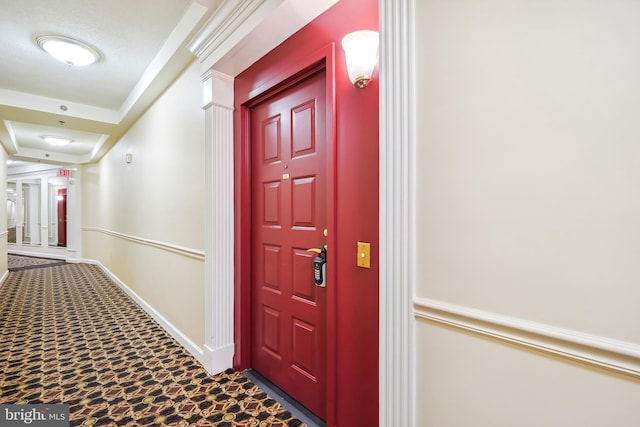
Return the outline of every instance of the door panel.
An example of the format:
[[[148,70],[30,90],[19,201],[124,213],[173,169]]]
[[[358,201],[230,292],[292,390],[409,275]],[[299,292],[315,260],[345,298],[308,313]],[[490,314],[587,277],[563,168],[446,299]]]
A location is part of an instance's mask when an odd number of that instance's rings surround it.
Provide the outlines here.
[[[327,243],[323,232],[326,226],[326,177],[327,163],[325,141],[325,75],[323,70],[254,107],[251,112],[252,160],[252,360],[253,368],[323,419],[326,409],[326,289],[317,287],[313,280],[313,261],[315,254],[306,251]]]

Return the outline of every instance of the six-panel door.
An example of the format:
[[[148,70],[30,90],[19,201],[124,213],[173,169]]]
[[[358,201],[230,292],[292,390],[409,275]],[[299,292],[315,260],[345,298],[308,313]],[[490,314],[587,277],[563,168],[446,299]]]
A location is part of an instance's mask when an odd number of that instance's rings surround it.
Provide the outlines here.
[[[326,244],[326,175],[327,165],[325,141],[325,72],[319,72],[252,108],[251,116],[252,197],[252,367],[320,417],[325,418],[326,400],[326,289],[314,285],[313,262],[316,254],[306,250]]]

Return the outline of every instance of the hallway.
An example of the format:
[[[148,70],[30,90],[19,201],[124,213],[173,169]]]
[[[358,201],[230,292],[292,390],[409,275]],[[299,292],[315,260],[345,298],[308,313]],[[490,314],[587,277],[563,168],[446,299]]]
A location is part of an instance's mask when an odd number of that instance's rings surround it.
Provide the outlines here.
[[[378,142],[379,80],[374,63],[370,84],[362,90],[354,85],[349,76],[341,41],[347,34],[363,30],[378,31],[378,3],[370,0],[268,1],[241,0],[208,2],[183,0],[184,13],[169,13],[154,1],[144,24],[157,24],[155,11],[167,16],[165,24],[174,30],[157,45],[148,49],[132,40],[129,32],[145,31],[140,25],[124,25],[119,15],[133,15],[145,5],[122,2],[106,7],[68,0],[85,12],[77,12],[87,30],[74,35],[92,44],[94,36],[107,34],[118,47],[130,47],[147,55],[157,51],[159,64],[153,63],[138,86],[130,85],[97,118],[94,114],[103,97],[75,88],[81,80],[106,72],[90,89],[113,95],[121,70],[107,72],[120,57],[110,43],[95,43],[105,56],[97,63],[78,69],[51,61],[37,44],[15,33],[16,43],[30,43],[30,52],[44,63],[39,70],[58,66],[56,77],[78,76],[70,90],[61,90],[61,100],[44,113],[54,129],[31,134],[41,150],[27,151],[26,125],[17,117],[10,122],[16,134],[14,146],[4,141],[8,190],[15,190],[14,210],[8,210],[6,249],[13,253],[55,257],[68,262],[96,265],[137,303],[211,375],[232,368],[242,372],[253,368],[284,389],[271,374],[252,365],[250,338],[258,331],[250,323],[254,317],[246,304],[253,296],[245,286],[251,270],[251,259],[242,255],[255,228],[241,217],[256,199],[241,177],[250,173],[251,164],[237,164],[250,157],[240,152],[250,141],[239,141],[243,119],[236,115],[315,68],[324,68],[324,103],[298,102],[290,113],[302,125],[294,134],[295,157],[307,158],[312,147],[327,147],[319,172],[326,170],[326,224],[318,224],[315,238],[296,244],[296,259],[281,250],[281,278],[285,278],[285,259],[295,268],[295,300],[304,300],[300,307],[312,307],[314,291],[313,260],[305,249],[328,244],[326,306],[316,311],[318,330],[329,339],[312,348],[315,330],[305,316],[296,321],[297,350],[320,347],[320,351],[295,352],[295,364],[303,374],[319,378],[314,410],[331,425],[379,425],[379,303]],[[287,163],[276,176],[283,186],[292,185],[292,197],[302,206],[320,205],[321,194],[308,173]],[[74,141],[63,147],[50,146],[42,136],[74,129],[84,132],[67,135]],[[372,259],[367,267],[357,265],[354,243],[368,243]],[[58,213],[58,190],[66,190],[66,239],[56,239],[65,216]],[[296,232],[313,224],[305,209],[296,210]],[[89,141],[88,132],[100,144],[82,155],[66,154]],[[264,38],[267,27],[277,27],[275,38]],[[281,325],[274,322],[268,337],[276,337]],[[42,19],[47,15],[34,7],[31,14]],[[327,128],[316,136],[301,131]],[[71,102],[76,96],[87,100],[81,106]],[[326,124],[315,123],[322,110]],[[27,10],[15,6],[15,13],[23,16]],[[77,27],[72,22],[63,29],[70,31]],[[7,90],[20,89],[8,81]],[[291,331],[283,320],[281,331]],[[280,213],[288,206],[283,197]],[[108,23],[122,31],[109,31]],[[177,2],[168,1],[168,6],[178,8]]]

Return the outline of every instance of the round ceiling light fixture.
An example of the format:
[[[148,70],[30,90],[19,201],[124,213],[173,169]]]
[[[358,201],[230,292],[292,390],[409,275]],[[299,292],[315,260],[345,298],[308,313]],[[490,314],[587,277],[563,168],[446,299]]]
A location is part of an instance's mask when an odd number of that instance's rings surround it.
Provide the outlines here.
[[[69,144],[73,141],[69,138],[58,136],[48,135],[44,135],[40,137],[45,140],[48,143],[54,146],[64,146]]]
[[[84,66],[92,64],[98,61],[101,57],[100,53],[94,48],[85,43],[79,41],[68,37],[51,35],[37,37],[36,41],[39,47],[56,59],[70,66]]]

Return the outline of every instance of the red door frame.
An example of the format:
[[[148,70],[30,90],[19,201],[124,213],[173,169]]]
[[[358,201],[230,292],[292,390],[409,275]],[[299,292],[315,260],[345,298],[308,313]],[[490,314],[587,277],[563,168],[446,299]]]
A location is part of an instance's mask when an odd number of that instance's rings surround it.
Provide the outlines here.
[[[251,195],[251,123],[250,110],[251,106],[273,93],[296,83],[321,64],[325,66],[326,110],[327,192],[327,267],[327,340],[326,369],[327,400],[326,416],[327,426],[335,425],[336,411],[335,399],[337,386],[336,367],[337,361],[336,320],[337,316],[336,289],[337,277],[336,273],[337,253],[330,248],[336,248],[336,154],[337,150],[335,80],[335,44],[331,43],[301,59],[295,61],[284,58],[279,67],[282,72],[268,82],[250,90],[245,99],[238,99],[235,105],[241,104],[239,115],[235,117],[236,137],[234,147],[235,179],[235,274],[234,339],[235,343],[234,368],[242,370],[252,367],[251,356]]]

